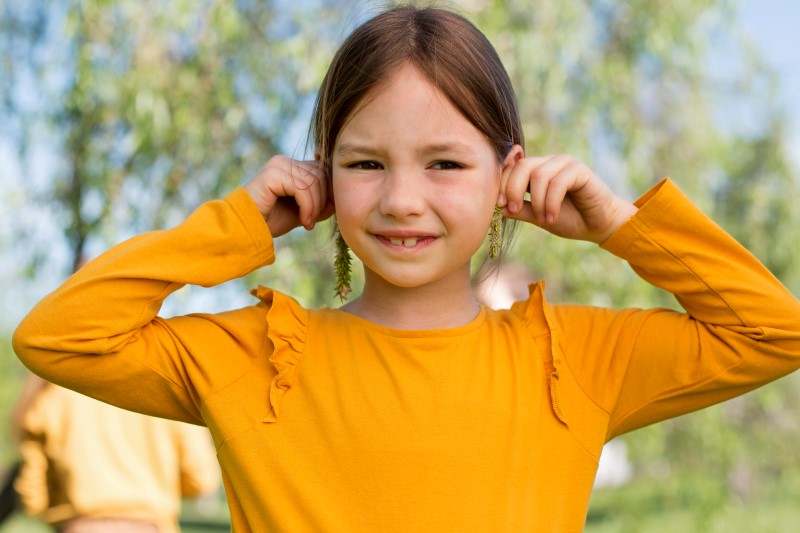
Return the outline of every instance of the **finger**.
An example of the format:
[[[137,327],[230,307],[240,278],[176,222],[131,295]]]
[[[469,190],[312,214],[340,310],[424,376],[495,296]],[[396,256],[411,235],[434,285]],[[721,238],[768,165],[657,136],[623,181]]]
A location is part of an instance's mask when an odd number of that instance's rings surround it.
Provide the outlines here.
[[[300,209],[299,214],[300,221],[307,229],[311,229],[316,221],[317,215],[323,209],[325,202],[320,189],[319,166],[313,162],[299,161],[292,161],[290,167],[290,172],[294,188],[294,195]]]
[[[325,170],[324,166],[319,161],[315,161],[317,168],[317,179],[320,192],[322,207],[323,211],[330,202],[329,191],[329,184]],[[317,217],[321,216],[322,210],[321,212]]]
[[[518,144],[514,144],[506,154],[501,165],[501,169],[498,196],[496,203],[497,206],[504,207],[507,202],[505,192],[509,176],[514,166],[525,157],[523,148]]]
[[[325,212],[329,207],[331,200],[329,194],[329,184],[324,167],[320,161],[314,161],[313,164],[316,177],[316,180],[314,185],[318,192],[319,206],[315,214],[315,218],[313,226],[318,221],[326,219]]]
[[[317,188],[313,186],[300,188],[295,190],[294,196],[299,208],[299,219],[301,224],[307,229],[311,229],[314,223],[316,213],[321,207],[321,202],[316,192]]]
[[[530,223],[537,224],[537,221],[532,207],[530,201],[524,201],[518,211],[514,212],[509,211],[507,207],[503,209],[503,216],[507,218]]]
[[[557,220],[559,216],[567,194],[581,186],[580,179],[583,174],[584,166],[577,161],[571,160],[550,180],[544,200],[544,219],[546,223],[550,224]]]
[[[332,216],[335,212],[335,205],[330,200],[323,209],[318,216],[318,221],[322,221],[326,220]]]
[[[510,175],[513,169],[516,165],[516,162],[510,164],[504,165],[502,171],[500,179],[500,185],[497,202],[497,206],[501,207],[505,207],[508,202],[506,192]]]
[[[309,189],[313,199],[314,204],[310,222],[305,228],[311,230],[318,221],[328,218],[331,215],[326,213],[327,210],[332,208],[332,204],[328,195],[328,183],[322,166],[315,164],[313,170],[315,174],[315,178]]]
[[[504,192],[506,197],[506,207],[509,212],[516,213],[521,209],[524,202],[524,196],[528,189],[532,171],[540,162],[540,158],[534,157],[528,157],[517,162],[510,170],[507,174],[504,188]]]
[[[528,181],[525,185],[527,191],[530,195],[531,208],[533,211],[533,219],[538,224],[544,223],[544,201],[547,188],[553,169],[557,169],[559,164],[557,155],[548,155],[543,157],[530,158],[531,169],[529,171]]]

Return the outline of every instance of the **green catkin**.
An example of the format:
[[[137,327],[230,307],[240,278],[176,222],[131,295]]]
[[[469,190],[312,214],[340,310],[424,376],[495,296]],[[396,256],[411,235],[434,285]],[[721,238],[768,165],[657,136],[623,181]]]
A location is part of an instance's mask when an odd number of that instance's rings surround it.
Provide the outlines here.
[[[336,251],[334,264],[336,277],[336,282],[335,293],[343,303],[351,292],[351,271],[352,271],[350,251],[348,246],[337,227],[336,232]]]
[[[499,206],[495,206],[492,217],[489,233],[489,256],[492,260],[499,256],[502,245],[503,233],[502,214],[502,210]]]

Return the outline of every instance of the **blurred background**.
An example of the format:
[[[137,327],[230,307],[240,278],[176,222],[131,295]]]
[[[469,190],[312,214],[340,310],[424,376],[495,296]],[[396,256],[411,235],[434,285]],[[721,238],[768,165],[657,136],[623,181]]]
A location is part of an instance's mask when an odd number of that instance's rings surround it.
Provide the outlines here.
[[[27,310],[82,263],[116,242],[141,232],[175,225],[202,201],[224,195],[252,175],[274,153],[306,157],[306,130],[317,87],[336,46],[360,20],[382,8],[383,3],[340,0],[204,0],[190,1],[78,0],[0,1],[0,424],[9,418],[26,374],[11,351],[10,334]],[[495,45],[515,83],[525,123],[528,154],[568,152],[585,161],[623,196],[634,199],[664,176],[671,176],[702,208],[760,258],[796,295],[800,295],[800,132],[800,3],[771,0],[471,0],[451,4],[477,24]],[[732,402],[635,432],[612,443],[591,502],[586,532],[718,531],[795,532],[800,519],[800,379],[796,374]],[[522,264],[536,278],[547,278],[551,300],[613,306],[677,306],[672,298],[640,281],[625,264],[587,243],[558,240],[532,227],[521,232],[508,261]],[[163,315],[228,309],[252,303],[247,289],[259,283],[280,288],[308,306],[334,305],[329,230],[324,226],[310,234],[298,230],[279,240],[277,265],[215,289],[183,288],[166,303]],[[183,511],[184,531],[229,530],[222,492]],[[8,432],[0,425],[0,477],[19,456]],[[17,514],[0,527],[0,532],[46,531],[41,524]]]

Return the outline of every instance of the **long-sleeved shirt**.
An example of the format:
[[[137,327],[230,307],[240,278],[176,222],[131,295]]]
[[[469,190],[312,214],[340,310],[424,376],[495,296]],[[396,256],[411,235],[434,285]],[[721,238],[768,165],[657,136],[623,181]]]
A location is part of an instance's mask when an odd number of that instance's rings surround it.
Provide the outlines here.
[[[506,310],[483,309],[468,325],[440,330],[407,331],[380,326],[336,308],[309,310],[276,290],[257,289],[258,304],[219,314],[200,314],[164,319],[157,316],[162,300],[185,283],[211,287],[274,262],[272,241],[263,218],[243,189],[199,207],[180,227],[138,236],[98,257],[37,305],[15,332],[14,347],[25,364],[45,378],[125,408],[208,426],[215,441],[235,531],[347,532],[518,531],[576,532],[582,529],[602,444],[616,435],[741,394],[800,367],[800,304],[756,259],[691,204],[670,180],[665,180],[636,202],[639,211],[602,245],[628,262],[644,279],[675,294],[687,313],[661,309],[610,309],[546,303],[541,284],[532,286],[529,297]]]
[[[181,498],[195,497],[218,489],[220,475],[212,444],[202,429],[191,425],[125,411],[55,385],[49,385],[39,392],[23,417],[21,449],[22,465],[15,487],[26,512],[56,526],[81,518],[109,518],[137,520],[154,524],[164,533],[177,531]]]

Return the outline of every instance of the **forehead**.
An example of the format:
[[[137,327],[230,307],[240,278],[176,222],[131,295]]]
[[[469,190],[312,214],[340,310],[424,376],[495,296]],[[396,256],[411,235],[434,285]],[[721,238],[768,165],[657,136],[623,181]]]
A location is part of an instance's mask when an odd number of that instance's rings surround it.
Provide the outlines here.
[[[452,103],[441,91],[437,88],[413,65],[406,63],[397,69],[383,82],[370,91],[356,106],[346,122],[336,141],[336,151],[341,146],[370,144],[442,146],[446,145],[475,148],[490,145],[485,137]]]

